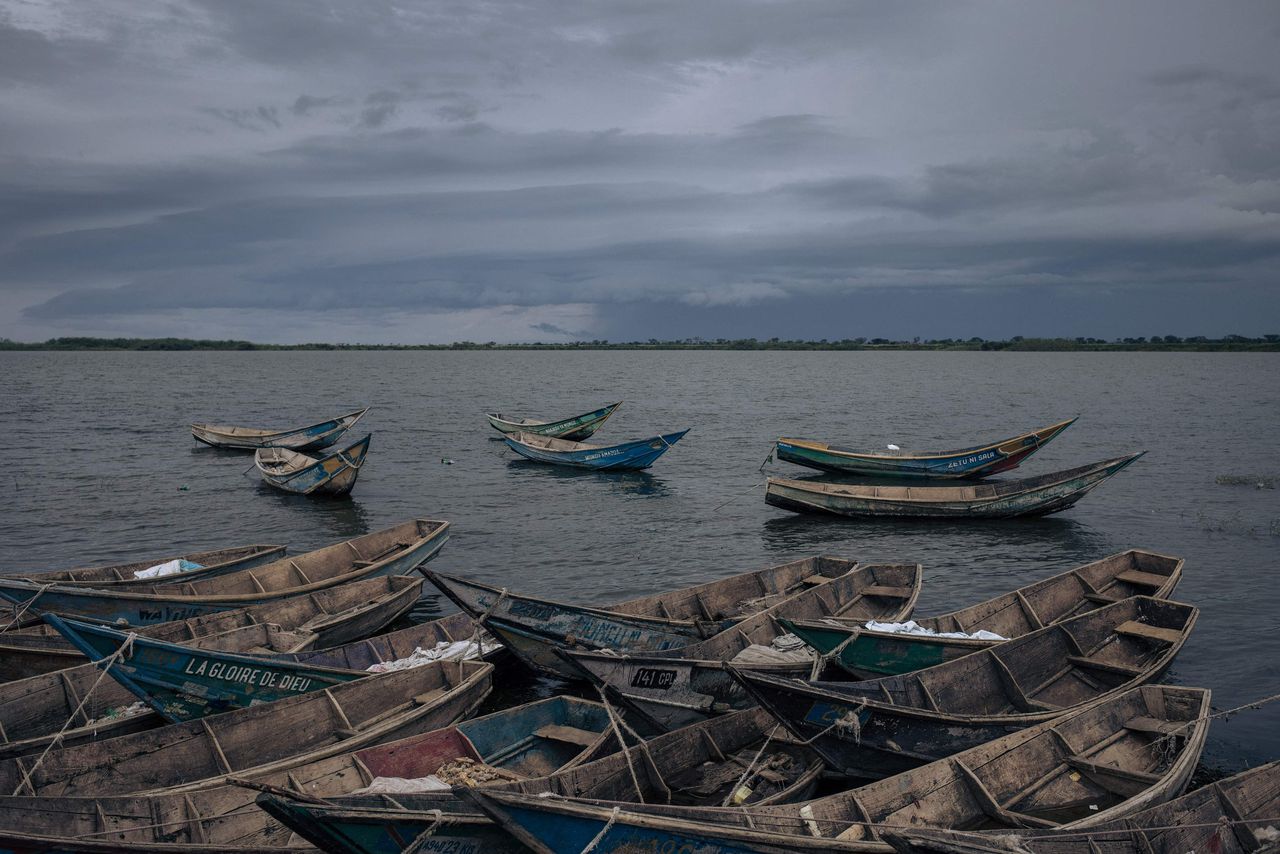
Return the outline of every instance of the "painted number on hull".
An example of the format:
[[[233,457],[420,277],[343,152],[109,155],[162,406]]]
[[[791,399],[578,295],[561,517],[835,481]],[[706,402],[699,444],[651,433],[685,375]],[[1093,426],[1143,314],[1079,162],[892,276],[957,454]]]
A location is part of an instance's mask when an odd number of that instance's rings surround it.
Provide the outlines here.
[[[664,691],[670,689],[676,680],[676,671],[671,669],[649,668],[638,668],[631,681],[631,687]]]

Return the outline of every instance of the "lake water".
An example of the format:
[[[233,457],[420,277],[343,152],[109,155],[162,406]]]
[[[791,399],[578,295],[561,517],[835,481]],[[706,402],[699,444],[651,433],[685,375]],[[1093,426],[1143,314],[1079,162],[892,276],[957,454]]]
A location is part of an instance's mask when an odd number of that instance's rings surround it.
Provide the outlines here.
[[[1197,628],[1167,677],[1174,683],[1210,687],[1221,709],[1280,692],[1280,490],[1214,482],[1219,475],[1280,477],[1280,358],[1268,354],[808,352],[601,352],[0,353],[0,417],[9,452],[0,483],[8,493],[0,519],[0,567],[5,571],[50,569],[251,542],[284,542],[296,553],[416,517],[449,519],[453,535],[434,567],[549,598],[602,604],[824,552],[871,561],[919,562],[926,568],[919,615],[953,609],[1127,548],[1144,548],[1187,558],[1178,598],[1202,608]],[[1062,514],[1040,519],[951,523],[864,521],[799,516],[764,505],[759,467],[779,434],[873,447],[940,448],[1002,438],[1076,415],[1081,420],[1017,472],[1030,476],[1146,448],[1147,456]],[[373,407],[359,426],[374,433],[368,460],[351,500],[320,502],[274,492],[259,484],[250,456],[197,446],[186,427],[192,420],[283,427],[320,419],[367,403]],[[484,422],[484,411],[553,416],[582,412],[621,398],[627,400],[598,436],[611,441],[691,427],[690,434],[646,473],[608,475],[570,472],[516,460]],[[1228,770],[1280,757],[1280,702],[1214,723],[1205,762]],[[414,612],[421,618],[453,610],[451,604],[431,596]],[[766,472],[798,476],[807,470],[773,462]]]

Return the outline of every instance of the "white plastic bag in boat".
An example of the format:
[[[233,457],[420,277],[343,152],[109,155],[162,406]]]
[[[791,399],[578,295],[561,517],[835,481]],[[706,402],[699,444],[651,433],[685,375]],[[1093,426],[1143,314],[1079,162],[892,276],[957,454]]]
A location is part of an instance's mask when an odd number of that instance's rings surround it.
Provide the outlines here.
[[[399,793],[403,794],[439,791],[449,791],[452,787],[434,774],[419,778],[374,777],[368,786],[351,792],[352,795],[385,793],[390,794]]]
[[[473,660],[498,649],[500,644],[488,638],[482,638],[478,645],[469,639],[461,641],[441,641],[430,649],[417,648],[408,656],[392,661],[377,663],[366,668],[366,672],[379,673],[409,669],[440,660]]]
[[[134,572],[134,577],[139,579],[152,578],[178,574],[196,569],[204,568],[201,564],[183,559],[176,559]]]
[[[1008,639],[995,633],[984,630],[979,630],[973,633],[957,632],[940,632],[920,626],[915,620],[898,623],[889,623],[873,621],[868,621],[864,626],[869,630],[878,632],[959,639],[973,639],[993,641],[1003,641]]]

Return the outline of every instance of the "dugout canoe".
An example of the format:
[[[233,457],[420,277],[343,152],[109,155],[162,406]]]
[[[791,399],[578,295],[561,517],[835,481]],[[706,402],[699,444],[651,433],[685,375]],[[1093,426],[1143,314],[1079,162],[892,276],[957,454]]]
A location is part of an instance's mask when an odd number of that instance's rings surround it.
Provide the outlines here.
[[[359,440],[339,450],[321,455],[312,455],[284,448],[260,448],[255,453],[255,465],[265,483],[279,490],[302,495],[336,497],[347,495],[353,489],[367,454],[372,434],[367,434]]]
[[[839,578],[800,593],[746,619],[708,639],[674,650],[654,653],[563,651],[562,655],[585,676],[652,729],[666,732],[704,719],[709,715],[748,708],[755,703],[726,669],[726,663],[781,677],[808,678],[816,660],[806,648],[783,651],[772,646],[785,632],[783,617],[837,617],[896,621],[911,614],[921,588],[922,568],[914,564],[860,565]]]
[[[1182,575],[1184,560],[1141,550],[1129,550],[1067,571],[958,611],[913,620],[918,629],[931,635],[894,631],[879,631],[869,628],[864,621],[843,617],[799,620],[781,616],[781,623],[827,660],[859,679],[872,679],[926,668],[993,645],[1001,640],[970,637],[979,632],[988,632],[1008,640],[1133,595],[1170,598]],[[949,633],[967,637],[944,637]]]
[[[908,674],[860,682],[806,682],[728,668],[754,698],[799,738],[809,739],[832,768],[853,777],[879,778],[913,768],[995,738],[1013,729],[1031,726],[1161,677],[1193,629],[1199,610],[1189,605],[1146,597],[1133,597],[958,659]]]
[[[649,467],[687,433],[687,430],[606,446],[541,436],[523,432],[504,435],[504,440],[508,447],[523,457],[536,462],[600,471],[642,470]]]
[[[446,726],[471,714],[490,691],[493,665],[483,662],[445,661],[354,680],[319,691],[99,742],[52,749],[42,755],[38,766],[32,756],[0,760],[0,791],[44,797],[95,796],[136,793],[187,792],[219,785],[230,775],[253,776],[283,771],[320,759]]]
[[[265,603],[136,629],[139,634],[159,640],[242,651],[233,631],[238,629],[271,626],[290,637],[289,652],[333,647],[376,633],[411,609],[420,597],[424,578],[403,576],[381,576],[348,583],[304,595],[272,600]],[[0,684],[84,664],[88,659],[49,625],[44,623],[0,633]],[[255,638],[253,644],[278,651],[278,644],[261,642]]]
[[[777,478],[767,478],[765,503],[795,512],[830,514],[855,517],[870,516],[913,518],[1004,518],[1046,515],[1068,509],[1090,491],[1141,457],[1146,451],[1036,477],[962,486],[896,486],[845,484]]]
[[[504,415],[500,413],[487,413],[486,417],[492,427],[503,434],[524,433],[575,441],[587,438],[596,432],[623,402],[619,401],[589,412],[570,417],[546,420]]]
[[[125,592],[78,587],[40,585],[14,579],[0,579],[0,599],[14,603],[18,615],[10,620],[11,625],[34,621],[43,612],[133,626],[152,625],[314,592],[361,579],[387,575],[406,575],[436,555],[448,539],[448,521],[414,520],[294,557],[213,578],[181,584],[155,585]]]
[[[1,577],[29,580],[41,584],[80,585],[108,589],[122,589],[183,582],[212,577],[278,560],[285,555],[286,545],[252,545],[189,553],[181,555],[104,566],[55,571],[40,571],[4,573]],[[176,561],[200,565],[171,574],[152,578],[136,578],[135,573]]]
[[[349,796],[368,787],[398,798],[397,790],[412,788],[450,764],[443,775],[455,780],[461,758],[485,766],[486,774],[507,780],[539,778],[554,770],[580,765],[616,749],[605,709],[601,704],[569,697],[554,697],[384,744],[344,753],[250,779],[181,794],[48,798],[16,797],[0,798],[0,827],[13,834],[77,839],[87,837],[112,841],[119,851],[160,852],[177,843],[220,846],[219,851],[240,853],[275,848],[312,848],[279,822],[253,805],[258,791],[292,790],[296,796],[308,799]],[[452,800],[446,792],[439,795],[442,808]],[[483,776],[463,769],[462,778]]]
[[[1210,692],[1205,689],[1146,685],[1032,728],[1013,733],[947,758],[878,782],[811,801],[746,810],[622,804],[596,800],[546,798],[495,790],[473,790],[467,796],[534,852],[577,853],[590,846],[594,854],[646,851],[709,851],[763,854],[817,854],[821,852],[891,852],[881,836],[887,829],[924,825],[982,828],[1056,828],[1063,832],[1100,825],[1178,796],[1194,771],[1207,735]]]
[[[1086,849],[1097,854],[1184,854],[1198,851],[1237,854],[1275,849],[1276,840],[1280,838],[1280,762],[1273,762],[1207,785],[1161,805],[1151,807],[1124,818],[1103,822],[1075,832],[1068,830],[1019,829],[1016,835],[918,828],[885,830],[883,837],[899,854],[1011,854],[1070,854]]]
[[[318,450],[334,444],[369,410],[365,407],[334,418],[303,427],[282,430],[278,430],[206,424],[191,424],[191,430],[194,438],[198,441],[217,448],[241,450],[255,450],[260,448],[279,447],[299,451]]]
[[[799,592],[841,577],[857,566],[857,562],[829,556],[816,556],[673,591],[602,606],[579,606],[527,596],[439,572],[423,571],[428,580],[463,610],[478,620],[528,667],[565,678],[580,678],[580,673],[554,652],[558,648],[649,650],[673,649],[710,636]]]
[[[822,762],[808,749],[783,737],[767,740],[778,727],[762,710],[752,710],[720,717],[646,741],[644,750],[632,744],[629,757],[621,752],[538,779],[486,784],[476,790],[524,793],[535,797],[560,796],[601,798],[613,801],[700,805],[721,804],[744,784],[749,790],[742,804],[752,809],[804,799],[811,793],[823,770]],[[404,850],[414,839],[437,839],[443,850],[511,854],[526,850],[474,808],[447,796],[424,794],[368,795],[330,798],[322,805],[303,798],[267,794],[259,798],[259,805],[301,834],[329,851],[387,854]],[[746,774],[756,758],[756,770],[766,766],[765,774]],[[435,809],[444,810],[437,824]]]
[[[1025,460],[1075,422],[1075,418],[1007,439],[955,450],[939,451],[883,452],[862,451],[851,448],[807,439],[779,438],[776,442],[776,456],[780,460],[827,472],[885,477],[899,477],[945,479],[977,479],[1018,467]]]

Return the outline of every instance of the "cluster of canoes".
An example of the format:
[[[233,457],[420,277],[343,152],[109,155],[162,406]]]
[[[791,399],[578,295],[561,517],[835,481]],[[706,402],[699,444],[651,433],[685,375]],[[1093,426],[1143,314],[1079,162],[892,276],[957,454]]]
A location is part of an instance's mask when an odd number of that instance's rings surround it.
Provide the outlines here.
[[[602,607],[556,602],[425,569],[447,539],[448,522],[417,520],[291,558],[277,545],[255,545],[129,564],[0,578],[0,596],[13,605],[0,627],[0,852],[142,852],[613,852],[1112,851],[1118,852],[1257,851],[1280,840],[1280,765],[1273,763],[1184,795],[1210,727],[1209,690],[1158,683],[1196,624],[1197,608],[1171,600],[1184,562],[1137,549],[1117,554],[950,613],[912,622],[923,569],[818,556]],[[512,678],[527,668],[594,686],[596,701],[564,695],[472,717],[493,688],[496,667]],[[394,632],[384,629],[418,600],[424,577],[462,609],[458,614]]]

